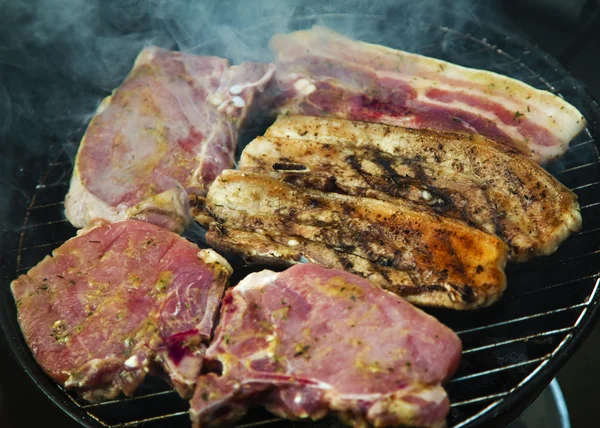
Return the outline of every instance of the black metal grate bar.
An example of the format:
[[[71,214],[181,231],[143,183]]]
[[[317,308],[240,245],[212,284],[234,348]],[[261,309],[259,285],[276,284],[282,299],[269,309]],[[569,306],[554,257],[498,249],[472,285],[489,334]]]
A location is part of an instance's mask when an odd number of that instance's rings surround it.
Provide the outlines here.
[[[166,419],[188,415],[188,411],[183,411],[181,412],[177,412],[169,414],[147,418],[137,420],[123,423],[111,425],[112,428],[121,428],[138,426],[138,425],[161,420],[166,420]]]

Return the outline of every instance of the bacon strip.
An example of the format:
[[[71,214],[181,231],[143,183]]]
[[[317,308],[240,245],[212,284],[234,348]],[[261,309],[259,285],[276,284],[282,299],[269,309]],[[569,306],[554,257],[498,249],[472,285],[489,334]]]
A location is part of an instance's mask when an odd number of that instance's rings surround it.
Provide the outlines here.
[[[276,101],[280,113],[332,116],[342,118],[382,123],[413,128],[481,134],[509,144],[537,162],[543,163],[560,156],[567,150],[570,140],[584,129],[586,122],[580,112],[573,106],[550,92],[538,90],[522,82],[492,72],[467,68],[439,60],[346,38],[326,28],[314,27],[312,29],[274,36],[270,45],[277,55],[277,79],[280,92]]]
[[[498,300],[507,286],[503,269],[507,260],[508,250],[502,240],[457,221],[414,209],[412,204],[401,205],[373,199],[322,192],[296,187],[264,175],[226,169],[209,188],[203,209],[213,219],[201,218],[209,228],[205,238],[210,246],[221,252],[233,252],[248,259],[270,264],[291,264],[309,261],[328,267],[341,268],[364,277],[418,305],[470,309],[487,306]]]
[[[459,219],[486,232],[497,235],[509,245],[512,261],[525,261],[535,256],[552,254],[570,234],[579,230],[582,222],[577,197],[540,166],[511,149],[497,144],[485,137],[409,129],[380,124],[301,116],[281,116],[266,132],[264,137],[259,137],[246,147],[238,164],[241,171],[265,174],[297,186],[388,201],[403,205],[409,201],[417,205],[417,209]]]

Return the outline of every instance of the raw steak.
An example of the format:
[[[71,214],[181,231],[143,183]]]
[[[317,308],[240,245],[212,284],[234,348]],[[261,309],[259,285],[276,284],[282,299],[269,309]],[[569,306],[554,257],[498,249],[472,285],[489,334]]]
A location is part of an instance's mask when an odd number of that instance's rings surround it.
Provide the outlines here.
[[[463,67],[443,61],[381,46],[348,39],[328,29],[316,26],[311,29],[273,36],[271,45],[276,54],[279,112],[292,114],[323,115],[409,127],[480,134],[508,143],[536,161],[545,162],[560,156],[567,150],[569,141],[585,128],[585,120],[576,108],[552,93],[534,88],[522,82],[492,72]]]
[[[68,388],[76,390],[89,401],[115,398],[121,391],[130,396],[148,373],[158,369],[164,370],[168,379],[182,396],[190,396],[202,365],[202,357],[211,333],[225,285],[232,270],[228,263],[213,250],[200,250],[196,245],[173,233],[149,223],[129,220],[109,225],[105,224],[85,230],[65,243],[26,274],[12,282],[11,287],[17,305],[19,322],[26,340],[39,364],[54,380]]]
[[[443,426],[450,403],[441,384],[449,379],[457,367],[461,353],[461,342],[451,330],[397,296],[385,291],[364,279],[341,271],[304,263],[280,273],[265,271],[249,275],[235,287],[227,291],[221,311],[221,320],[213,341],[206,353],[206,358],[221,363],[222,375],[211,373],[200,377],[191,404],[191,419],[195,427],[231,423],[243,415],[251,404],[260,404],[281,417],[320,419],[330,412],[357,426]]]
[[[224,169],[232,166],[239,128],[245,118],[257,92],[261,91],[273,74],[273,65],[246,63],[236,66],[229,66],[227,60],[215,57],[203,57],[151,47],[143,50],[138,57],[131,72],[122,85],[103,101],[88,128],[79,148],[70,189],[65,201],[66,215],[73,225],[80,228],[97,218],[109,221],[116,221],[130,218],[146,220],[175,231],[181,231],[190,219],[187,204],[188,193],[202,195],[215,177]]]

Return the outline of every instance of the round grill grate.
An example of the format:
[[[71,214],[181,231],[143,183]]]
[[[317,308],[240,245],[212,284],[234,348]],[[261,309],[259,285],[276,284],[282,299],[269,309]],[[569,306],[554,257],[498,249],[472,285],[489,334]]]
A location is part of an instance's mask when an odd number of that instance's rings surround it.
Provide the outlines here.
[[[472,312],[428,311],[458,333],[464,344],[463,358],[459,370],[447,388],[452,403],[449,425],[459,427],[514,419],[551,380],[555,373],[582,341],[593,325],[600,296],[598,289],[600,273],[600,163],[596,138],[599,113],[598,106],[587,94],[581,85],[553,60],[526,42],[502,34],[491,29],[467,28],[460,32],[444,27],[428,27],[429,40],[413,50],[471,67],[488,69],[517,78],[535,87],[558,94],[577,106],[590,122],[589,127],[571,143],[569,150],[560,162],[549,166],[549,171],[579,196],[584,221],[582,231],[569,238],[554,255],[508,267],[508,289],[501,301],[489,308]],[[17,267],[4,272],[5,283],[0,293],[5,307],[3,324],[10,342],[27,372],[43,391],[66,412],[86,426],[130,427],[143,423],[143,427],[189,427],[188,404],[159,379],[149,379],[132,398],[124,398],[97,404],[89,404],[62,390],[46,378],[31,356],[18,329],[14,304],[7,283],[17,275],[25,272],[76,232],[64,218],[63,203],[72,170],[72,159],[63,151],[48,164],[48,169],[35,189],[23,189],[32,197],[19,234],[13,242],[6,242],[8,262]],[[240,426],[295,425],[278,419],[263,410],[255,409],[242,420]],[[402,32],[384,31],[385,39],[371,41],[402,49]],[[336,28],[343,15],[319,16],[319,22]],[[337,421],[326,419],[317,426],[338,426]],[[305,27],[315,22],[306,17],[298,26]],[[368,17],[382,25],[386,22],[382,17]]]

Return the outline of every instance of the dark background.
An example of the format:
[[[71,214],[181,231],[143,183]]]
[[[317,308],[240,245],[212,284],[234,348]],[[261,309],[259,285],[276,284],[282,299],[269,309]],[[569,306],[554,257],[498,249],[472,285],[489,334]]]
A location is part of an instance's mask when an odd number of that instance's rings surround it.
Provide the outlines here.
[[[541,48],[560,60],[566,68],[585,83],[596,100],[600,99],[600,0],[506,0],[487,3],[483,12],[480,6],[471,11],[475,15],[480,12],[490,16],[497,16],[498,24],[533,41]],[[40,58],[19,58],[15,62],[9,61],[11,57],[22,54],[25,50],[11,51],[17,41],[7,32],[7,2],[0,0],[0,136],[6,135],[5,142],[13,137],[36,144],[34,136],[53,134],[53,130],[60,130],[62,135],[81,132],[80,127],[72,125],[65,117],[69,116],[69,110],[57,100],[57,106],[53,108],[48,104],[48,91],[35,91],[38,86],[56,85],[55,95],[67,99],[77,90],[77,86],[68,84],[74,77],[57,73],[54,79],[46,79],[43,73],[31,73]],[[0,426],[8,428],[52,425],[68,428],[77,426],[38,391],[17,362],[1,336],[0,343]],[[558,379],[564,394],[574,428],[597,426],[597,405],[600,379],[600,366],[597,362],[600,355],[600,327],[597,327],[577,352],[559,372]],[[0,168],[15,167],[9,163],[15,156],[24,158],[21,146],[3,142],[0,146]],[[103,95],[120,76],[101,75],[100,80],[105,84],[94,88],[98,96]],[[37,51],[43,58],[45,66],[61,70],[60,57],[53,61],[51,49],[43,52]],[[52,117],[42,127],[36,119],[36,109],[42,105],[46,117]],[[41,158],[49,147],[40,147],[37,153]],[[2,209],[9,209],[11,201],[3,200]],[[23,80],[20,75],[29,73],[32,79]],[[138,49],[139,45],[132,41],[132,49]],[[94,110],[91,104],[87,111]]]

